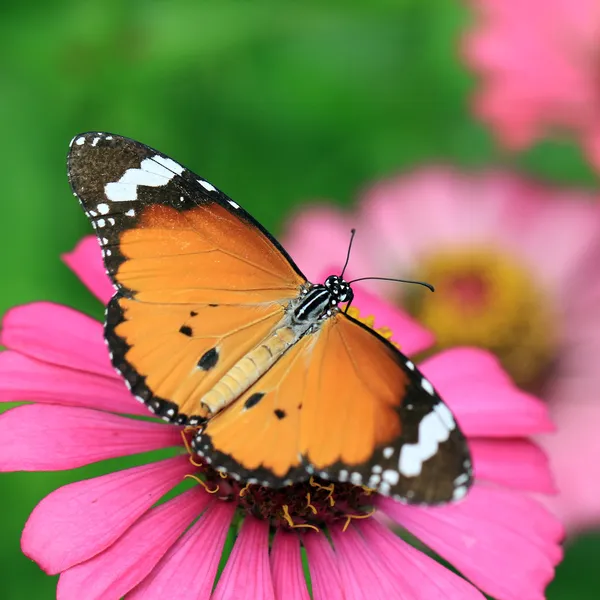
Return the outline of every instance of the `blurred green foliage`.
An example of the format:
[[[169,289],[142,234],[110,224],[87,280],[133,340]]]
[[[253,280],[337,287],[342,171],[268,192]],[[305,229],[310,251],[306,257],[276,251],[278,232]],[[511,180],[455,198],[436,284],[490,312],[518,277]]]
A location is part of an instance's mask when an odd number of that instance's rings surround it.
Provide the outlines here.
[[[89,130],[110,131],[138,139],[167,153],[213,182],[242,204],[274,234],[301,203],[324,198],[349,206],[363,187],[381,177],[427,162],[444,162],[472,168],[503,164],[555,182],[592,186],[595,180],[574,144],[547,143],[515,159],[498,152],[488,132],[470,118],[468,99],[474,82],[460,60],[460,35],[470,18],[464,4],[431,0],[311,1],[221,0],[123,1],[117,0],[35,0],[27,3],[5,3],[0,10],[0,113],[2,120],[1,158],[3,166],[0,225],[2,288],[0,312],[15,304],[42,299],[73,305],[100,318],[102,310],[58,259],[91,229],[70,192],[64,169],[68,142],[75,133]],[[2,576],[0,598],[8,600],[54,598],[55,583],[20,553],[19,534],[30,511],[43,496],[64,483],[131,464],[130,459],[64,473],[2,475],[0,560]],[[568,546],[566,559],[548,593],[550,600],[598,598],[599,537],[589,536]]]

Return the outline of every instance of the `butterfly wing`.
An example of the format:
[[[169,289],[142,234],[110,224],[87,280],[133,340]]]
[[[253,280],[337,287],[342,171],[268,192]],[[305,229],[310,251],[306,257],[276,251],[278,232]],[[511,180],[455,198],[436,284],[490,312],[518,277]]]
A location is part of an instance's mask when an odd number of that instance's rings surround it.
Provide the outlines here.
[[[205,417],[198,401],[233,364],[267,335],[282,317],[288,300],[297,296],[305,278],[282,247],[241,207],[209,183],[164,155],[133,140],[105,133],[86,133],[73,138],[68,158],[68,169],[71,186],[96,230],[108,274],[117,290],[107,308],[105,332],[114,365],[123,376],[135,395],[166,420],[195,424]]]
[[[323,478],[367,486],[404,502],[434,504],[458,499],[465,494],[471,482],[471,460],[466,441],[452,414],[429,382],[408,359],[386,340],[360,322],[341,313],[326,321],[319,332],[304,337],[234,404],[211,420],[195,440],[195,447],[212,461],[213,466],[223,468],[244,478],[254,477],[264,484],[276,487],[307,479],[313,474]]]

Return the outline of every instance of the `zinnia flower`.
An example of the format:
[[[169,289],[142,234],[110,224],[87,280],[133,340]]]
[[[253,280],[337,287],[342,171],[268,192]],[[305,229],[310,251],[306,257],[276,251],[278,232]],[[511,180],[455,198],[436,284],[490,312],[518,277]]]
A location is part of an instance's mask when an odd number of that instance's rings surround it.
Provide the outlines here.
[[[437,351],[468,345],[493,351],[516,383],[546,400],[559,431],[539,439],[549,453],[560,495],[552,505],[571,530],[600,523],[600,466],[581,457],[599,455],[598,439],[600,372],[597,366],[600,354],[600,210],[591,194],[570,190],[555,190],[506,174],[495,172],[467,176],[451,170],[429,168],[380,183],[367,192],[356,213],[351,215],[325,207],[307,209],[294,220],[284,243],[308,277],[318,277],[332,265],[323,265],[322,256],[344,256],[350,226],[358,226],[350,264],[350,278],[368,275],[422,279],[436,285],[434,295],[419,287],[371,281],[370,286],[407,311],[435,334]]]
[[[475,112],[486,122],[492,126],[502,142],[513,148],[523,148],[549,132],[571,132],[581,141],[589,158],[596,168],[600,167],[600,88],[598,74],[600,70],[600,4],[595,0],[580,0],[573,2],[558,0],[474,0],[472,3],[476,16],[472,30],[467,36],[465,53],[468,64],[481,76],[480,89],[475,100]]]
[[[561,525],[529,493],[549,493],[553,489],[544,455],[528,437],[552,429],[544,403],[514,387],[490,353],[474,349],[455,349],[432,356],[421,366],[445,397],[470,440],[477,482],[463,502],[438,508],[406,506],[346,484],[302,483],[313,494],[308,499],[296,489],[271,490],[222,478],[188,453],[184,429],[149,418],[144,407],[136,402],[111,367],[99,323],[71,309],[48,303],[36,303],[12,309],[5,317],[1,343],[9,349],[0,355],[0,398],[5,401],[28,400],[35,403],[16,407],[0,416],[0,466],[4,471],[69,469],[97,461],[160,449],[172,449],[168,458],[64,486],[43,499],[30,516],[22,534],[22,550],[50,574],[59,574],[58,595],[61,600],[128,597],[145,599],[210,598],[221,600],[234,598],[304,600],[309,598],[301,554],[306,553],[314,599],[483,599],[480,589],[499,599],[540,599],[560,557]],[[355,301],[365,315],[375,311],[407,353],[421,352],[431,340],[430,335],[396,310],[361,291]],[[113,291],[104,274],[96,239],[86,238],[65,260],[104,303]],[[391,531],[387,525],[393,521],[452,564],[473,584],[458,576]],[[346,485],[346,503],[359,496],[371,504],[375,512],[342,517],[333,508]],[[310,503],[329,535],[314,526],[292,527],[297,511],[307,512]],[[235,534],[234,547],[213,591],[225,539]],[[198,478],[199,484],[177,494],[186,475]]]

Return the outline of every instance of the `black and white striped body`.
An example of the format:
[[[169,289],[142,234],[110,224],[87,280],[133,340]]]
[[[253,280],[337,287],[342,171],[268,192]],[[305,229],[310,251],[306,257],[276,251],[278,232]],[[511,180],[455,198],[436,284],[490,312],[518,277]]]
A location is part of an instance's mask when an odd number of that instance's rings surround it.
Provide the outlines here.
[[[333,275],[328,277],[323,285],[317,284],[305,287],[299,296],[289,304],[284,317],[269,336],[258,346],[245,355],[229,370],[201,400],[202,405],[211,416],[225,408],[253,385],[292,346],[302,337],[308,333],[314,333],[326,319],[334,315],[338,310],[338,303],[351,302],[353,295],[350,285],[339,277]]]

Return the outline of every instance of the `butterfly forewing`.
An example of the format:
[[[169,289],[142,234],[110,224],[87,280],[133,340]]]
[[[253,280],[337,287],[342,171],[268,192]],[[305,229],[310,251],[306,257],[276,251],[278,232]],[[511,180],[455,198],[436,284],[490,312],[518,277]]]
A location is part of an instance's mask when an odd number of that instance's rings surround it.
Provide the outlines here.
[[[100,133],[86,133],[73,138],[68,158],[68,168],[71,185],[96,231],[107,271],[118,291],[107,308],[106,335],[114,364],[138,398],[166,420],[197,423],[206,416],[197,401],[222,371],[245,354],[280,318],[289,299],[296,297],[305,279],[281,246],[241,207],[209,183],[166,156],[140,143],[118,136]]]

